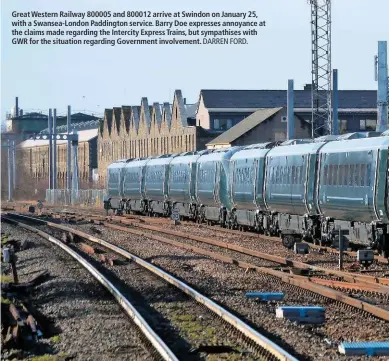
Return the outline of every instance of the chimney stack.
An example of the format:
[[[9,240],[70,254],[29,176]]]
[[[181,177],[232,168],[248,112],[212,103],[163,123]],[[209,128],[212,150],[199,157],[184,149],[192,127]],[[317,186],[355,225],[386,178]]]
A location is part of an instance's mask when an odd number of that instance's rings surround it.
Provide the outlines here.
[[[18,117],[19,115],[19,108],[18,101],[18,97],[16,97],[15,102],[15,116]]]

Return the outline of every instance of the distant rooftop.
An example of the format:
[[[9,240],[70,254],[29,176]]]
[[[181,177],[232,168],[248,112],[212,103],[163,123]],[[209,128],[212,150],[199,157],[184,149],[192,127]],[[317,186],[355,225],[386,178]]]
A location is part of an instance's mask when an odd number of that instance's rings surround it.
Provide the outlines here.
[[[71,126],[71,131],[75,130],[79,131],[82,130],[97,129],[99,126],[99,120],[90,120],[92,121],[88,121],[76,123],[72,123]],[[64,125],[56,127],[56,132],[59,133],[66,133],[67,131],[67,125]],[[48,128],[46,128],[39,133],[42,134],[47,134],[49,133]]]
[[[205,107],[209,109],[234,108],[246,108],[250,109],[267,108],[283,107],[287,106],[287,90],[206,90],[201,90],[201,95],[203,99]],[[377,108],[377,90],[339,90],[339,108],[344,108],[348,109],[357,108]],[[294,104],[295,108],[311,108],[311,90],[294,90]]]

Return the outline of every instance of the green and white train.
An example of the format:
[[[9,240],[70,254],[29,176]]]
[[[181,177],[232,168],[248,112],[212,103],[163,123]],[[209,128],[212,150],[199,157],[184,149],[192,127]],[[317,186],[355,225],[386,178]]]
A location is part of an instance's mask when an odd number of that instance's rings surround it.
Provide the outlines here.
[[[149,215],[169,216],[174,213],[197,222],[217,223],[221,226],[236,229],[250,229],[264,234],[282,237],[285,246],[292,247],[300,239],[332,245],[337,244],[339,229],[343,230],[349,242],[378,250],[385,255],[389,255],[389,200],[388,196],[389,182],[389,136],[363,133],[355,133],[330,141],[326,138],[313,140],[295,140],[282,143],[267,143],[248,146],[159,156],[118,161],[108,166],[106,209],[114,209],[117,213],[134,212]]]

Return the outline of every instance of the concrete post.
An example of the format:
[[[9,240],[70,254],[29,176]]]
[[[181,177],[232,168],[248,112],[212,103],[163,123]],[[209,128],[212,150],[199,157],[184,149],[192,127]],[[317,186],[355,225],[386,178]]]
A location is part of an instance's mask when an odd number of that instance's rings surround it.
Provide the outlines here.
[[[54,137],[53,142],[53,178],[52,185],[54,190],[57,189],[57,142],[56,137]],[[54,135],[56,132],[56,124],[57,112],[55,108],[53,111],[53,122],[52,127]]]
[[[72,188],[72,203],[74,206],[75,202],[77,196],[78,197],[79,184],[78,179],[78,140],[74,140],[73,142],[72,140],[73,156],[73,167]],[[76,133],[76,132],[77,131],[73,132]]]
[[[333,73],[333,119],[332,134],[337,135],[338,135],[339,131],[338,118],[338,100],[339,102],[338,95],[338,70],[334,68]]]
[[[13,179],[12,181],[13,176],[12,163],[12,141],[10,140],[8,140],[8,201],[12,201]]]
[[[287,140],[294,139],[295,137],[295,132],[294,111],[294,81],[292,80],[288,80],[287,102]]]
[[[48,120],[49,144],[49,150],[48,148],[49,154],[48,166],[49,172],[49,189],[52,190],[53,188],[52,179],[53,181],[52,172],[53,157],[52,146],[52,110],[50,107],[49,111]]]
[[[388,76],[387,45],[387,41],[378,41],[378,81],[377,104],[377,119],[376,132],[385,132],[388,128]]]
[[[72,141],[68,140],[67,145],[67,172],[66,189],[69,190],[71,189],[71,142]],[[68,106],[67,119],[67,134],[69,134],[71,130],[71,106]]]
[[[338,230],[339,234],[339,270],[343,270],[343,254],[344,254],[343,250],[344,246],[343,241],[343,234],[340,226]]]
[[[16,142],[14,139],[12,142],[11,140],[12,148],[12,164],[13,182],[13,188],[15,191],[16,187],[16,168],[17,170],[16,161]]]

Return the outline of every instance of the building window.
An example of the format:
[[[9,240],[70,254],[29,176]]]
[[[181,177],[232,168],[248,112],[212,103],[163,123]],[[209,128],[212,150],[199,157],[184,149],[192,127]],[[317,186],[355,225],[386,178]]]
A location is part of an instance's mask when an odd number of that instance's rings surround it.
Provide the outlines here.
[[[230,129],[232,126],[232,119],[227,119],[227,129]]]
[[[343,134],[347,132],[347,120],[341,120],[340,123],[340,134]]]
[[[219,119],[214,119],[214,129],[220,129],[220,123]]]
[[[374,119],[367,119],[366,122],[366,130],[368,130],[375,131],[376,129],[376,125],[377,121]]]
[[[365,130],[366,128],[366,120],[361,119],[360,122],[360,130]]]
[[[286,133],[284,132],[275,132],[274,136],[274,140],[277,141],[282,141],[286,140]]]

